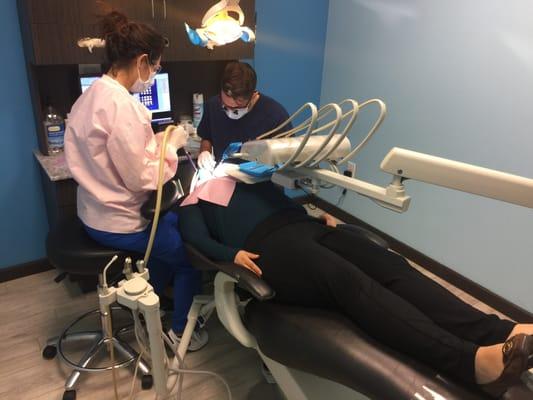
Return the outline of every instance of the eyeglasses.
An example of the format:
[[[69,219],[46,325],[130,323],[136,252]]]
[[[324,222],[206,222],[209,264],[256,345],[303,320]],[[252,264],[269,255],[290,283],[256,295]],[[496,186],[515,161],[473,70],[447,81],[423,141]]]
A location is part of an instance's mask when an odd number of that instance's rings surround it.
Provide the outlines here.
[[[232,99],[237,105],[238,106],[230,106],[225,103],[223,98],[221,94],[220,97],[223,109],[233,110],[243,108],[247,108],[250,104],[254,96],[255,92],[247,99],[241,97],[237,97],[237,98],[230,96],[226,93],[224,93],[224,95]]]

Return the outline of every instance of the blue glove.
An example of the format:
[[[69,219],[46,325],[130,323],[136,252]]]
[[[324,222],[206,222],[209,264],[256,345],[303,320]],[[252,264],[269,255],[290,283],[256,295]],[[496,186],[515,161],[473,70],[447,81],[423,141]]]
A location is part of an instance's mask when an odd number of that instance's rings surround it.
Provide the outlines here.
[[[243,163],[239,165],[239,170],[249,175],[260,178],[263,177],[268,177],[272,175],[278,168],[278,166],[271,166],[259,163],[253,161],[249,162]]]
[[[225,161],[226,159],[231,158],[234,153],[236,153],[240,152],[242,146],[242,142],[231,142],[224,151],[222,156],[221,158],[221,162]]]

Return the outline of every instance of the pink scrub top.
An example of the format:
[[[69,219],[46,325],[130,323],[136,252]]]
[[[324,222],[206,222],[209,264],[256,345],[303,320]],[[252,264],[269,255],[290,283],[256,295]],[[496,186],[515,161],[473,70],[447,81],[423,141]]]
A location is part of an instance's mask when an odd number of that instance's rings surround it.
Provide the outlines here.
[[[73,106],[68,121],[65,136],[65,153],[67,164],[73,177],[78,184],[77,201],[78,216],[88,226],[97,230],[115,233],[131,233],[144,230],[150,222],[141,217],[140,208],[149,196],[149,192],[156,189],[158,181],[159,160],[162,134],[155,135],[151,127],[151,112],[131,95],[126,88],[107,74],[92,84],[78,99]],[[164,179],[165,183],[175,175],[178,163],[177,148],[169,141],[165,155]]]

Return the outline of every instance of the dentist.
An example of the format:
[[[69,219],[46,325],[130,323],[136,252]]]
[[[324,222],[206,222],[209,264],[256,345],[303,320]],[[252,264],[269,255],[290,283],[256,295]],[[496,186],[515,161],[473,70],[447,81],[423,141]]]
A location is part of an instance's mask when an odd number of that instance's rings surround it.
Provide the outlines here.
[[[280,103],[256,90],[257,79],[256,72],[249,64],[236,61],[226,64],[221,81],[221,93],[208,100],[204,107],[204,114],[198,128],[198,134],[202,139],[198,162],[199,168],[212,169],[216,161],[220,160],[225,149],[231,142],[242,142],[254,139],[261,134],[273,129],[289,118],[288,113]],[[285,127],[286,131],[292,128],[290,123]]]

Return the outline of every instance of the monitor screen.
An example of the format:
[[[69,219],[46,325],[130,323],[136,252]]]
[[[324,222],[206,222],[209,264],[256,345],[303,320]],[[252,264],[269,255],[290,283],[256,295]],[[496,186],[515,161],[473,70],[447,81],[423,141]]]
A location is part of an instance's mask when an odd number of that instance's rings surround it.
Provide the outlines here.
[[[94,81],[100,78],[100,75],[96,76],[86,76],[80,77],[80,84],[82,93],[86,91],[91,85]]]
[[[133,96],[136,98],[150,110],[154,113],[168,112],[171,111],[169,81],[168,73],[160,73],[156,75],[154,84],[144,92],[134,94]]]
[[[133,96],[148,108],[153,113],[161,113],[170,112],[171,108],[169,84],[169,78],[168,73],[160,73],[156,75],[154,84],[144,92],[133,94]],[[80,77],[80,85],[82,93],[90,87],[93,82],[101,77],[100,75],[96,76],[86,76]]]

